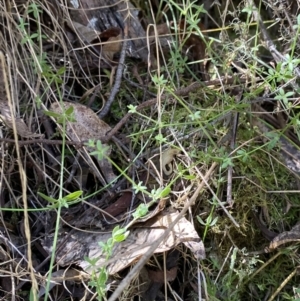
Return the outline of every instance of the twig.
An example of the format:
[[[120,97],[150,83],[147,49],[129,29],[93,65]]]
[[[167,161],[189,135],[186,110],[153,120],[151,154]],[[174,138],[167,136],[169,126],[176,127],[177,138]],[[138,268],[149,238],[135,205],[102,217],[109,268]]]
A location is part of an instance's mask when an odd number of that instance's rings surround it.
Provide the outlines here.
[[[230,207],[232,207],[233,203],[232,202],[232,181],[233,167],[231,164],[228,168],[227,183],[227,202]],[[239,112],[235,112],[232,127],[232,133],[231,137],[230,146],[231,150],[234,150],[235,148],[237,131],[239,119]],[[241,89],[240,89],[237,91],[237,95],[235,95],[236,102],[237,104],[240,103],[243,94],[243,90]]]
[[[133,114],[134,113],[127,113],[115,126],[105,137],[105,141],[109,141],[118,131],[118,130],[124,126],[127,121]],[[153,98],[143,103],[136,107],[136,110],[139,111],[147,107],[149,107],[156,104],[157,103],[157,99],[155,98]]]
[[[126,23],[124,30],[124,35],[123,44],[121,52],[118,66],[115,79],[115,83],[112,89],[109,97],[103,108],[99,114],[98,115],[100,119],[103,119],[109,112],[111,106],[115,98],[115,97],[119,90],[123,73],[125,57],[127,48],[127,47],[128,25]]]

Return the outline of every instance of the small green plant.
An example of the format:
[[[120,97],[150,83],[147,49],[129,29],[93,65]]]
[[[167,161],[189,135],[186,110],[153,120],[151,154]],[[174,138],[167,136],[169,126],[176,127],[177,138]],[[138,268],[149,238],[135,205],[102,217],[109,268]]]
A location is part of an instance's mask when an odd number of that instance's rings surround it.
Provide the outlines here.
[[[108,279],[109,275],[106,267],[105,266],[98,269],[95,268],[92,272],[91,276],[91,280],[89,282],[89,286],[96,289],[98,295],[96,299],[101,300],[105,297],[107,291],[106,286]],[[117,225],[112,232],[112,236],[105,242],[99,242],[99,246],[100,246],[105,256],[105,259],[108,260],[112,255],[113,249],[116,243],[119,243],[125,240],[129,236],[129,231],[125,228],[121,228]],[[96,263],[97,263],[98,259],[92,259],[85,257],[85,260],[92,266],[90,267],[95,267]]]
[[[121,119],[129,101],[129,112],[135,114],[121,131],[131,139],[131,149],[138,159],[147,160],[147,149],[154,150],[158,145],[161,151],[167,146],[174,146],[183,151],[176,162],[176,169],[170,178],[163,177],[158,189],[148,190],[145,182],[134,181],[127,171],[133,165],[120,168],[108,157],[108,147],[99,141],[91,140],[85,144],[99,160],[109,160],[114,167],[131,185],[133,193],[147,195],[152,201],[147,204],[141,204],[134,212],[128,225],[114,228],[108,241],[98,242],[106,261],[112,261],[115,247],[129,236],[132,223],[148,214],[149,207],[165,196],[170,196],[172,205],[181,193],[187,193],[197,185],[212,163],[217,162],[220,166],[208,180],[199,197],[201,204],[196,201],[191,213],[205,229],[201,235],[207,250],[212,250],[215,256],[208,265],[202,264],[207,270],[208,300],[247,300],[254,290],[258,300],[270,287],[275,289],[284,279],[279,274],[286,275],[292,265],[298,265],[299,258],[285,257],[267,272],[260,272],[248,288],[243,284],[249,273],[254,273],[260,263],[257,256],[231,246],[245,246],[256,250],[262,246],[253,234],[258,232],[249,215],[249,208],[261,207],[270,214],[270,226],[275,228],[280,215],[283,220],[281,225],[291,227],[297,219],[297,211],[292,209],[285,215],[280,214],[285,208],[284,200],[297,205],[297,194],[288,193],[283,199],[283,193],[293,188],[294,178],[284,167],[277,156],[284,135],[290,128],[300,137],[299,113],[297,81],[295,70],[299,64],[299,50],[300,16],[293,15],[292,8],[285,11],[291,17],[277,26],[278,19],[263,20],[271,37],[276,43],[276,51],[282,52],[282,56],[270,63],[272,52],[261,49],[268,43],[261,39],[261,25],[255,20],[254,13],[260,13],[265,1],[261,1],[261,7],[256,8],[241,1],[231,1],[228,7],[226,1],[211,1],[209,6],[198,5],[197,1],[159,1],[156,17],[157,24],[168,25],[171,30],[171,36],[156,40],[161,42],[165,39],[170,47],[157,56],[157,70],[151,69],[150,89],[127,89],[126,84],[122,85],[111,112],[112,120]],[[12,48],[12,53],[20,54],[22,68],[18,68],[20,77],[25,79],[29,92],[23,95],[32,95],[33,103],[39,109],[45,109],[44,100],[63,100],[66,95],[79,100],[76,90],[85,91],[98,85],[99,74],[112,75],[111,71],[102,70],[95,77],[88,65],[83,67],[84,73],[75,69],[79,62],[74,63],[73,49],[64,46],[61,53],[48,52],[47,44],[62,41],[59,30],[54,21],[50,27],[43,23],[42,10],[37,0],[29,0],[20,10],[16,8],[19,26],[9,32],[17,31],[16,42],[24,52]],[[64,161],[66,156],[65,143],[66,122],[74,122],[73,107],[60,114],[45,112],[60,125],[63,143],[58,195],[38,193],[40,197],[47,201],[45,208],[27,210],[54,210],[58,213],[54,237],[56,239],[59,226],[60,210],[82,201],[82,191],[75,188],[73,193],[65,195]],[[256,110],[252,110],[252,103],[259,103],[263,100],[263,108],[275,118],[282,112],[286,124],[284,129],[267,132],[251,128],[248,116],[259,117]],[[187,48],[186,41],[191,37],[199,37],[205,44],[205,61],[211,62],[209,73],[214,83],[208,85],[199,79],[199,73],[189,67],[197,62],[189,57],[195,49],[193,45]],[[107,266],[99,268],[98,258],[85,258],[93,268],[89,284],[98,294],[98,300],[106,299],[109,270]],[[213,191],[224,205],[229,186],[231,185],[234,206],[227,208],[241,226],[236,230],[219,209],[220,204],[212,196]],[[236,138],[236,144],[233,149],[228,147],[228,141],[223,139],[233,128],[230,122],[235,113],[239,113],[239,121]],[[162,98],[155,107],[138,110],[135,104],[141,103],[148,97],[146,92],[157,92]],[[207,13],[204,7],[210,11],[209,27],[204,36],[200,22],[204,24],[203,15]],[[93,75],[78,90],[79,79],[85,78],[87,73]],[[288,289],[279,297],[288,300],[294,299]],[[54,240],[49,276],[54,263],[56,240]],[[268,0],[268,9],[276,14],[278,8]],[[186,88],[200,87],[185,95]],[[60,67],[61,61],[52,58],[63,58],[66,67]],[[232,182],[227,175],[228,167],[232,170]],[[290,266],[282,266],[287,259],[291,260]],[[235,97],[240,89],[243,93],[241,98]],[[280,31],[287,36],[272,36]],[[183,20],[185,25],[184,29],[177,23]],[[31,290],[30,300],[37,299]],[[142,5],[146,8],[151,6],[145,1]],[[146,73],[141,74],[142,83]],[[43,16],[50,13],[45,9]],[[110,86],[103,84],[103,90]],[[171,106],[168,99],[174,99]],[[181,189],[171,192],[174,187]],[[128,68],[128,78],[132,79]],[[136,159],[130,157],[131,164]],[[22,102],[22,108],[28,105]],[[120,107],[117,100],[122,100]],[[152,17],[149,10],[147,16]],[[276,211],[272,206],[276,203]],[[214,248],[216,240],[219,244]],[[262,13],[262,19],[267,17]]]
[[[145,193],[149,195],[153,200],[146,204],[140,204],[132,215],[133,220],[124,227],[116,226],[113,230],[110,238],[105,242],[99,242],[99,246],[102,250],[106,261],[110,259],[113,254],[114,245],[123,241],[127,238],[130,233],[129,229],[133,223],[134,223],[139,219],[147,215],[150,207],[160,199],[165,197],[169,194],[171,190],[169,186],[164,188],[154,189],[149,193],[146,186],[142,182],[136,183],[132,182],[134,194]],[[85,259],[90,265],[92,269],[91,278],[89,285],[96,290],[98,296],[97,297],[98,300],[104,300],[107,290],[106,285],[108,280],[109,274],[106,266],[99,268],[96,267],[99,258],[91,258],[85,257]],[[89,140],[86,145],[92,148],[96,148],[97,149],[90,154],[98,156],[99,161],[105,159],[103,158],[109,159],[106,155],[107,148],[99,141]],[[132,181],[130,178],[127,179]]]
[[[90,139],[86,145],[86,146],[97,149],[89,154],[92,154],[90,155],[97,156],[98,160],[103,160],[104,157],[106,157],[107,153],[109,150],[109,146],[105,145],[105,147],[100,140],[97,140],[96,144],[95,145],[95,140]]]
[[[66,121],[71,122],[75,122],[76,120],[74,116],[74,109],[71,105],[68,109],[64,110],[62,114],[57,113],[50,111],[44,111],[44,114],[50,117],[54,117],[59,124],[64,124]]]
[[[55,114],[57,113],[47,111],[45,114],[52,117],[57,119],[57,122],[62,124],[62,133],[63,131],[62,138],[63,142],[62,147],[62,151],[61,168],[60,177],[59,196],[57,200],[40,192],[39,193],[40,196],[50,203],[49,208],[57,210],[57,217],[55,231],[53,241],[53,251],[51,257],[48,277],[47,280],[45,296],[44,300],[46,301],[48,297],[50,286],[51,277],[52,271],[54,265],[55,257],[55,252],[57,244],[58,233],[60,226],[60,218],[62,206],[67,208],[71,205],[75,204],[81,201],[80,198],[83,192],[81,191],[76,191],[65,196],[63,196],[63,184],[64,166],[65,146],[66,134],[65,136],[66,130],[66,121],[74,121],[74,109],[75,108],[71,107],[66,110],[61,114]]]
[[[38,192],[38,195],[42,197],[44,199],[49,202],[48,208],[53,209],[57,209],[60,207],[70,208],[68,207],[71,205],[73,205],[81,201],[80,196],[82,195],[83,191],[79,190],[79,191],[74,192],[67,195],[59,199],[55,199],[44,194],[40,192]]]

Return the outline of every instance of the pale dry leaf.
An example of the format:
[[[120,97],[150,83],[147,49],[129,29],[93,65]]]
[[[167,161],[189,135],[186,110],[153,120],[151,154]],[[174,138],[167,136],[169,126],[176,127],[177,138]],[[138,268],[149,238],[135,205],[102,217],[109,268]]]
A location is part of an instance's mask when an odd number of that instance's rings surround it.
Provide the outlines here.
[[[64,110],[70,109],[68,108],[73,107],[74,111],[74,117],[76,121],[74,122],[66,121],[66,133],[69,138],[73,141],[86,141],[90,139],[100,140],[105,137],[106,133],[111,130],[111,127],[103,121],[99,119],[96,113],[89,108],[81,104],[68,102],[63,102]],[[112,167],[109,161],[105,158],[102,160],[98,160],[99,165],[104,176],[107,182],[113,182],[116,177],[113,172]],[[63,114],[63,110],[60,103],[51,104],[50,110],[58,114]],[[95,151],[95,149],[87,147],[87,151],[91,152]],[[106,155],[110,154],[111,149],[109,149]],[[104,143],[102,147],[107,147]]]
[[[98,38],[100,34],[100,32],[96,31],[97,30],[90,28],[92,27],[85,26],[77,22],[70,20],[66,20],[67,24],[70,28],[74,29],[79,36],[82,41],[89,43],[94,40]]]
[[[107,132],[111,130],[111,128],[108,124],[101,120],[99,118],[95,112],[89,108],[81,104],[68,102],[63,102],[64,110],[66,110],[73,106],[74,111],[74,115],[76,122],[67,122],[67,133],[73,141],[84,141],[90,139],[99,139],[104,138]],[[60,103],[54,103],[51,104],[50,110],[58,114],[62,114],[63,112]]]
[[[115,245],[111,258],[115,261],[108,266],[108,273],[113,275],[132,264],[149,249],[152,245],[164,232],[177,217],[179,212],[169,213],[165,213],[154,219],[153,224],[147,223],[147,227],[132,229],[126,240]],[[71,235],[63,234],[59,237],[59,241],[65,243],[63,249],[56,254],[56,260],[59,265],[64,266],[75,263],[80,266],[86,273],[91,273],[93,269],[97,269],[107,261],[106,256],[99,246],[99,242],[105,242],[111,237],[111,233],[98,233],[88,234],[85,232],[75,230]],[[201,259],[205,258],[205,250],[202,242],[192,224],[184,218],[181,218],[175,226],[167,239],[163,241],[155,251],[155,253],[161,253],[169,250],[181,243],[185,244],[193,253],[197,259]],[[52,236],[51,239],[43,242],[43,246],[47,252],[52,253]],[[100,258],[92,269],[88,262],[84,260],[84,256],[91,258]]]
[[[162,152],[161,157],[161,161],[159,155],[155,156],[153,160],[152,161],[159,172],[160,170],[160,162],[162,165],[162,170],[165,176],[169,176],[173,173],[173,169],[172,162],[175,158],[175,156],[180,154],[180,150],[174,148],[170,148]]]
[[[37,134],[32,132],[25,123],[23,119],[21,118],[15,118],[14,120],[16,128],[17,134],[22,137],[25,138],[34,138],[43,137],[43,135],[41,134]],[[13,121],[11,117],[11,115],[3,114],[2,113],[2,109],[1,111],[0,118],[5,124],[8,128],[13,129]]]
[[[174,159],[176,155],[180,154],[180,150],[176,149],[175,149],[169,148],[171,149],[168,149],[162,153],[162,161],[163,171],[166,175],[170,175],[173,171],[173,168],[171,163]]]

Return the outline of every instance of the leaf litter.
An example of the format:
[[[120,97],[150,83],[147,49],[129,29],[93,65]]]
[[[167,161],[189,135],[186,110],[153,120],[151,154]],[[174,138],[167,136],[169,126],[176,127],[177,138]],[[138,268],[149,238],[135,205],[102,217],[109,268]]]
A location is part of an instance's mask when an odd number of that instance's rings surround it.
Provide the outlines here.
[[[51,289],[64,295],[84,297],[74,283],[81,283],[85,289],[92,270],[85,258],[98,258],[97,269],[107,263],[110,277],[107,288],[119,283],[118,274],[123,276],[164,232],[178,215],[183,204],[179,202],[180,195],[191,192],[193,185],[212,162],[211,158],[196,152],[208,153],[212,151],[217,161],[222,156],[223,146],[212,142],[227,140],[219,137],[225,128],[230,132],[230,124],[222,122],[222,115],[203,127],[197,123],[198,131],[192,127],[188,115],[180,116],[180,110],[171,111],[179,104],[174,100],[172,107],[166,102],[162,124],[180,124],[184,118],[187,124],[178,129],[178,137],[163,127],[163,135],[169,139],[160,149],[153,151],[157,145],[154,140],[148,143],[147,124],[143,118],[134,114],[118,132],[130,137],[116,147],[115,141],[103,144],[108,148],[105,160],[99,160],[92,147],[69,147],[66,157],[65,177],[72,180],[64,182],[65,192],[76,191],[84,186],[86,195],[99,191],[80,204],[63,210],[59,239],[55,260],[59,269],[52,274]],[[58,102],[59,94],[51,78],[37,73],[32,67],[34,54],[29,42],[14,51],[6,47],[8,30],[22,34],[8,16],[1,21],[5,25],[1,30],[0,111],[4,124],[1,130],[1,137],[11,137],[14,130],[21,141],[32,140],[26,147],[20,146],[28,183],[29,200],[31,208],[45,208],[47,204],[36,196],[39,191],[53,197],[58,195],[59,172],[53,161],[59,162],[61,149],[51,143],[53,136],[62,136],[61,124],[55,120],[51,121],[41,113],[37,99],[42,99],[42,108],[62,115],[67,109],[73,108],[74,120],[67,121],[65,134],[71,142],[85,142],[91,139],[101,140],[113,129],[116,108],[112,108],[111,113],[106,122],[100,120],[95,112],[87,106],[77,102],[88,91],[93,91],[89,103],[94,108],[100,107],[104,88],[102,71],[106,68],[110,69],[117,63],[123,36],[121,23],[127,19],[127,8],[131,13],[129,27],[127,56],[139,61],[139,85],[145,78],[142,74],[146,64],[156,67],[153,51],[157,38],[149,37],[151,48],[147,45],[146,32],[138,16],[139,11],[129,2],[118,1],[114,9],[109,8],[111,1],[103,1],[100,12],[98,1],[80,1],[78,7],[73,6],[74,1],[66,1],[65,11],[52,1],[46,4],[40,3],[42,9],[41,22],[52,21],[42,28],[47,39],[43,41],[52,70],[58,70],[62,62],[66,75],[62,84],[64,101]],[[251,106],[252,115],[256,117],[252,125],[256,132],[253,138],[260,139],[253,162],[246,167],[240,162],[235,161],[234,173],[245,175],[249,181],[247,185],[241,180],[234,190],[235,196],[229,210],[243,227],[235,229],[218,208],[213,214],[218,216],[218,222],[209,228],[210,241],[205,236],[206,230],[192,223],[196,214],[201,214],[203,223],[217,218],[210,218],[212,196],[227,204],[221,194],[213,195],[207,186],[200,194],[190,215],[180,219],[167,239],[162,242],[139,275],[146,287],[139,290],[132,287],[131,295],[142,295],[145,301],[161,297],[165,271],[167,282],[182,279],[189,285],[184,289],[183,300],[190,298],[191,291],[199,293],[196,274],[188,275],[178,269],[183,256],[195,273],[199,260],[204,259],[208,250],[209,256],[217,254],[213,262],[217,267],[229,248],[225,239],[227,233],[232,243],[251,249],[252,238],[247,237],[247,226],[249,222],[245,216],[254,209],[263,205],[266,188],[273,184],[273,170],[279,170],[276,186],[284,178],[291,179],[288,187],[295,188],[295,179],[299,173],[298,139],[284,114],[280,114],[263,103],[255,107]],[[196,61],[194,71],[200,80],[190,85],[186,81],[182,89],[180,84],[176,94],[192,108],[189,114],[196,121],[206,113],[217,111],[221,97],[218,93],[220,85],[231,93],[236,82],[245,90],[249,79],[240,74],[231,78],[227,75],[216,82],[209,80],[210,66],[206,51],[208,36],[186,33],[187,25],[186,19],[168,23],[161,21],[157,28],[164,54],[169,55],[174,41],[172,37],[178,29],[180,43],[184,43],[181,55],[186,55],[190,62]],[[33,225],[24,225],[21,215],[2,210],[0,241],[8,248],[0,250],[3,262],[13,257],[13,267],[19,266],[20,261],[28,262],[25,255],[24,244],[32,243],[34,254],[33,269],[39,281],[39,298],[45,295],[47,257],[53,252],[53,231],[56,214],[54,210],[29,213]],[[142,193],[135,194],[130,181],[124,180],[110,160],[116,161],[131,179],[142,182],[148,190],[167,187],[171,194],[154,204],[146,217],[133,224],[128,238],[114,247],[111,259],[107,262],[98,243],[108,241],[114,225],[123,225],[132,221],[132,214],[139,204],[152,202],[151,197]],[[19,171],[16,167],[14,147],[4,138],[1,145],[2,156],[1,177],[1,207],[6,208],[22,207]],[[275,251],[285,244],[299,241],[299,227],[286,225],[279,230],[266,251]],[[17,291],[21,289],[29,279],[27,265],[20,263],[24,273],[17,274]],[[76,161],[74,153],[79,153],[83,158],[77,160],[77,173],[85,174],[87,184],[83,185],[80,177],[69,177]],[[213,190],[225,191],[221,179],[213,178],[205,180],[211,182]],[[259,151],[262,143],[269,144],[268,152],[276,159],[267,164],[265,153]],[[25,2],[20,1],[12,10],[26,18]],[[156,117],[157,106],[140,111],[151,119]],[[8,277],[3,277],[0,284],[8,293],[15,285],[8,282]],[[259,168],[256,162],[264,162],[266,168],[262,176],[258,175]],[[34,241],[26,243],[24,231],[31,231]],[[126,92],[120,103],[120,112],[126,111]],[[137,141],[131,144],[135,133],[146,129]],[[136,95],[132,88],[125,87],[132,95],[130,101],[135,103]],[[237,136],[241,147],[247,145],[246,138]],[[203,99],[201,111],[193,112],[199,105],[199,98]],[[281,205],[280,199],[274,194],[269,198]],[[167,271],[161,270],[162,261],[166,260]],[[164,91],[162,99],[175,96]],[[32,31],[37,29],[32,18],[30,24]],[[179,250],[182,256],[172,257],[172,253]],[[212,92],[214,100],[213,106],[208,100]],[[205,30],[203,23],[197,25],[200,31]],[[193,91],[197,93],[198,103],[194,101]],[[278,158],[271,150],[278,148]],[[251,132],[243,129],[243,137]],[[1,10],[7,14],[8,10],[1,5]],[[183,148],[193,155],[182,153]],[[218,289],[222,291],[222,283],[218,283]],[[275,136],[284,127],[277,140]],[[222,102],[221,109],[228,108]],[[89,171],[83,171],[86,163]],[[201,237],[205,237],[205,249]],[[12,58],[13,66],[7,64]],[[195,85],[202,88],[195,91]]]

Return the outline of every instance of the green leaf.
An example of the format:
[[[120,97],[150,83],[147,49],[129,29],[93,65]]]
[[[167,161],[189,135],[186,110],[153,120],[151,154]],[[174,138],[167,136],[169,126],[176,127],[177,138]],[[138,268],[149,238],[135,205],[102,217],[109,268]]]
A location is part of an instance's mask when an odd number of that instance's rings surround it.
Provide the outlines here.
[[[265,136],[269,138],[270,140],[268,144],[267,145],[267,149],[270,150],[274,148],[278,142],[280,138],[280,137],[277,133],[273,132],[268,132],[264,134],[266,135]]]
[[[69,208],[69,205],[66,199],[64,198],[60,199],[59,198],[58,202],[60,206],[67,208]]]
[[[206,224],[202,219],[200,216],[196,216],[198,221],[201,225],[206,226]]]
[[[227,168],[229,166],[234,166],[233,161],[232,163],[232,158],[224,158],[223,162],[221,166],[221,169]]]
[[[118,225],[116,226],[115,226],[112,232],[112,236],[113,236],[119,233],[123,233],[125,231],[124,228],[121,228],[121,230],[119,225]]]
[[[74,110],[74,108],[75,107],[71,106],[66,110],[65,109],[65,114],[68,115],[69,115],[73,114]]]
[[[218,217],[215,217],[214,220],[213,219],[210,223],[210,226],[214,226],[217,222],[218,221]]]
[[[242,10],[242,12],[244,12],[248,14],[252,14],[252,13],[254,9],[252,6],[246,6],[248,7],[244,7]]]
[[[104,267],[103,266],[100,270],[98,278],[98,284],[102,284],[102,285],[106,283],[108,278],[108,274],[106,268]]]
[[[148,206],[145,204],[140,204],[136,210],[133,214],[133,217],[136,219],[140,218],[144,216],[148,213]]]
[[[113,238],[111,236],[107,241],[106,245],[109,247],[110,250],[113,246],[114,244]]]
[[[115,235],[113,239],[114,239],[115,242],[121,242],[125,240],[128,236],[130,233],[130,231],[127,231],[121,234]]]
[[[88,282],[88,284],[90,287],[95,288],[97,286],[97,282],[94,280],[92,280]]]
[[[37,21],[39,14],[40,13],[42,13],[42,11],[39,7],[39,5],[38,5],[34,2],[30,4],[29,3],[28,9],[28,13],[32,13],[31,12],[33,13],[34,17]]]
[[[57,200],[44,194],[40,192],[36,193],[41,197],[47,201],[51,203],[53,203],[53,204],[58,202]]]
[[[103,160],[103,159],[106,155],[109,150],[109,146],[107,145],[103,145],[101,141],[99,140],[97,140],[96,147],[96,151],[91,152],[90,155],[97,156],[97,158],[99,161]]]
[[[161,190],[160,197],[163,198],[169,195],[171,191],[171,188],[169,186],[165,187],[162,191]]]
[[[32,287],[30,290],[29,300],[31,301],[38,300],[38,295],[36,294],[34,294]]]
[[[51,111],[44,111],[44,114],[47,116],[57,118],[55,119],[61,118],[62,115]]]
[[[98,245],[103,249],[104,249],[106,245],[104,242],[100,241],[99,240]]]
[[[290,91],[286,93],[285,96],[288,97],[289,97],[294,95],[294,91]]]
[[[76,200],[82,195],[83,191],[79,190],[80,191],[76,191],[69,194],[64,197],[67,201],[72,201]]]
[[[126,228],[121,228],[118,226],[117,226],[113,229],[112,234],[112,238],[114,241],[115,242],[120,242],[125,240],[129,234],[129,231],[126,231]]]
[[[183,175],[184,179],[188,180],[192,180],[196,179],[196,176],[194,175],[188,174],[190,175]]]
[[[88,142],[84,143],[84,145],[92,148],[96,148],[95,139],[89,139]]]
[[[90,264],[90,265],[94,267],[98,261],[100,259],[96,258],[91,258],[84,256],[84,260]]]
[[[129,110],[128,112],[131,113],[136,113],[136,110],[137,106],[129,105],[127,106]]]
[[[26,35],[21,41],[21,45],[23,45],[28,42],[31,44],[32,44],[32,41],[31,41],[29,36]]]
[[[31,35],[30,38],[30,39],[34,39],[38,37],[38,33],[35,33]]]
[[[64,66],[63,66],[57,70],[57,75],[64,75],[65,71],[66,71],[66,67]]]
[[[165,137],[164,138],[162,134],[159,134],[155,136],[155,139],[158,141],[164,143],[162,142],[167,142],[167,139]]]
[[[134,182],[133,187],[135,194],[136,194],[140,192],[144,191],[148,188],[145,186],[144,186],[142,181],[141,181],[137,184],[135,184]]]

